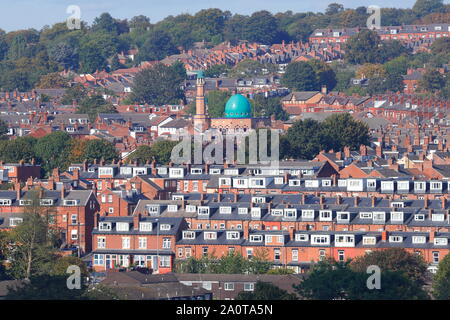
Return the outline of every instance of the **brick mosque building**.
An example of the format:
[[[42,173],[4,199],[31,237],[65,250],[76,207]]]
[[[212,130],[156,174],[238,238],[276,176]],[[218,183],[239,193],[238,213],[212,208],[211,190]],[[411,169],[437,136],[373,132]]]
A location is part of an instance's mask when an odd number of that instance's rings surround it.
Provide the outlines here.
[[[205,81],[203,72],[199,72],[197,78],[196,89],[196,113],[193,118],[194,120],[194,127],[196,131],[202,133],[210,129],[215,129],[226,134],[238,134],[248,132],[259,127],[267,127],[271,125],[272,120],[269,118],[258,118],[252,117],[252,108],[248,99],[244,96],[240,94],[235,94],[229,98],[226,104],[223,117],[219,118],[212,118],[208,115],[205,96]]]

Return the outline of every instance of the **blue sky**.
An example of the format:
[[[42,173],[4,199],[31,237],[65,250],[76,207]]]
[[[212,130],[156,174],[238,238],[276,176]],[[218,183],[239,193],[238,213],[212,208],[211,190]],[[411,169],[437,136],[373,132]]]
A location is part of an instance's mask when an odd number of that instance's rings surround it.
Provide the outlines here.
[[[403,0],[400,5],[391,0],[275,0],[220,0],[142,0],[0,0],[0,28],[7,31],[30,28],[40,29],[45,25],[51,25],[57,22],[65,21],[69,15],[65,12],[69,5],[76,5],[80,7],[82,20],[91,23],[95,17],[104,12],[109,12],[114,18],[128,18],[142,14],[148,16],[152,22],[156,22],[169,15],[176,15],[182,13],[188,13],[192,14],[204,8],[214,8],[218,7],[224,10],[229,10],[233,13],[249,14],[255,11],[264,9],[275,13],[290,10],[296,12],[315,11],[323,11],[330,2],[337,2],[342,4],[347,8],[354,8],[359,6],[378,5],[382,7],[411,7],[416,0]]]

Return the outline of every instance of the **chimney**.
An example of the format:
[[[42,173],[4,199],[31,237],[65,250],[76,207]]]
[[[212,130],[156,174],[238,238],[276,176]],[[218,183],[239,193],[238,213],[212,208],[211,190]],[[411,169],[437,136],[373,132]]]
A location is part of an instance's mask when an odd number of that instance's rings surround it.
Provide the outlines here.
[[[73,172],[73,179],[78,180],[79,180],[79,169],[77,168],[75,168]]]
[[[238,193],[234,193],[234,198],[233,202],[236,203],[238,202]]]
[[[99,213],[95,213],[94,216],[94,228],[97,228],[98,227]]]
[[[141,216],[141,214],[135,214],[137,215],[133,215],[133,226],[134,230],[139,230],[139,223]]]
[[[382,230],[381,236],[381,240],[385,242],[387,241],[388,235],[388,231],[384,230],[383,232]]]
[[[65,191],[64,182],[61,187],[61,200],[64,199],[65,195]]]
[[[336,174],[332,174],[331,179],[332,177],[332,184],[333,186],[337,186],[338,182],[337,184],[337,176]]]
[[[248,240],[249,238],[249,221],[244,221],[243,226],[244,239]]]
[[[355,198],[354,196],[354,207],[358,207],[360,198],[358,197],[360,196],[356,196]]]
[[[381,146],[377,146],[376,149],[376,153],[377,157],[382,158],[383,155],[382,148]]]
[[[429,241],[430,243],[434,243],[434,239],[436,235],[436,232],[435,231],[431,231],[429,234]]]
[[[336,199],[336,203],[337,205],[341,205],[342,203],[342,199],[341,195],[337,195]]]
[[[21,196],[21,190],[20,183],[16,183],[15,185],[16,195],[16,200],[20,200]]]
[[[371,203],[372,207],[375,207],[376,203],[376,197],[375,196],[371,196]]]
[[[441,206],[443,210],[445,210],[447,206],[447,199],[446,197],[442,197],[441,200]]]
[[[424,198],[424,206],[423,207],[424,209],[428,209],[428,198],[426,195]]]

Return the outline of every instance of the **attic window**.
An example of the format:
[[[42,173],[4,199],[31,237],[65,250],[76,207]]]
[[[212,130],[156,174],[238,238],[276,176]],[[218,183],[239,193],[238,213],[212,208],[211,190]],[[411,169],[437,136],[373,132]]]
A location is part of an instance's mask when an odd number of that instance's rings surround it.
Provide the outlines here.
[[[41,199],[40,201],[40,205],[53,205],[53,199]]]
[[[0,206],[7,206],[11,205],[11,199],[0,199]]]
[[[165,231],[167,231],[171,229],[171,225],[169,224],[161,224],[160,226],[160,230]]]

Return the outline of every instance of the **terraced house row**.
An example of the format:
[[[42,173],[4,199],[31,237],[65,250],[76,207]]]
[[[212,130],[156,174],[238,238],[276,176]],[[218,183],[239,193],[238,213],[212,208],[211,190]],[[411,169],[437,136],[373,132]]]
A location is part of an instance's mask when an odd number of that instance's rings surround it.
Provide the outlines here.
[[[140,200],[131,217],[98,217],[93,234],[93,267],[97,270],[126,267],[132,264],[165,272],[170,272],[176,259],[181,260],[191,257],[199,258],[205,255],[219,257],[230,252],[237,252],[248,258],[263,257],[273,262],[274,267],[291,267],[297,272],[302,272],[312,264],[328,256],[341,261],[361,255],[369,251],[392,247],[401,247],[423,256],[433,272],[440,259],[449,252],[450,222],[449,205],[446,198],[435,200],[395,200],[372,197],[319,197],[303,194],[288,195],[210,194],[176,194],[169,200]]]

